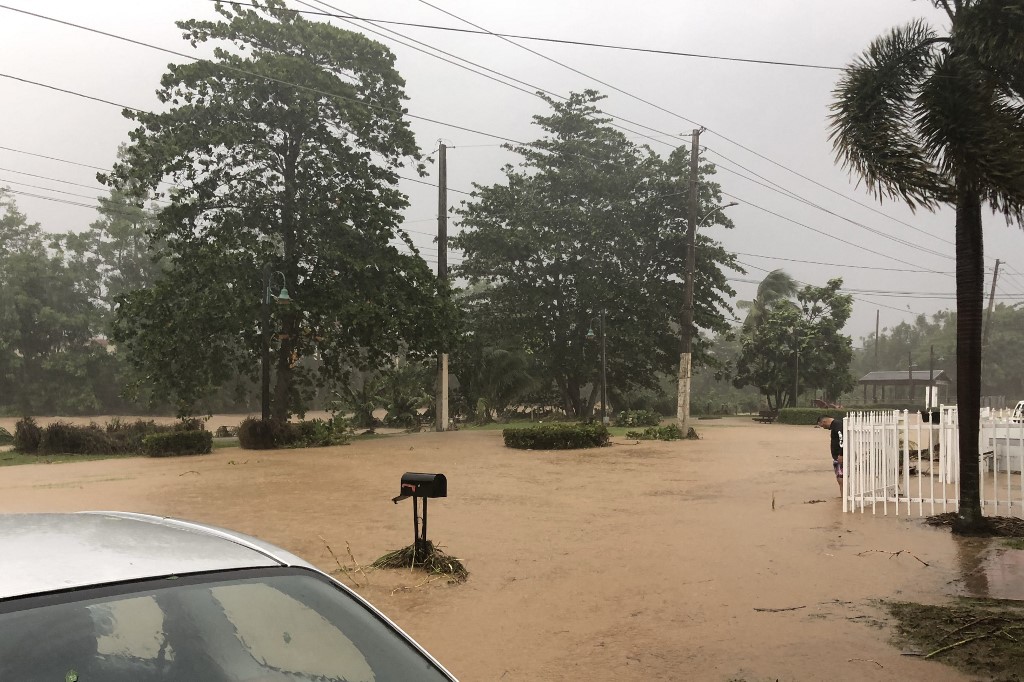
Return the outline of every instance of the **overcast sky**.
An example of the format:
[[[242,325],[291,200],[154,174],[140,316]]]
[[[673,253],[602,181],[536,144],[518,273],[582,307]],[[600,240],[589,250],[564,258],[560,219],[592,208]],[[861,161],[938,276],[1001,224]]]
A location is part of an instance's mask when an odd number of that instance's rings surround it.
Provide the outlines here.
[[[727,209],[736,229],[711,231],[747,266],[747,274],[732,273],[739,299],[749,299],[767,271],[781,267],[800,281],[819,285],[838,275],[855,298],[854,314],[847,329],[856,344],[874,330],[876,310],[884,328],[954,305],[953,211],[914,214],[898,203],[873,201],[835,162],[827,132],[827,114],[838,71],[642,53],[527,41],[518,42],[585,75],[580,74],[494,37],[400,25],[360,28],[395,51],[413,114],[521,141],[538,138],[530,116],[547,111],[539,99],[397,43],[391,30],[530,84],[562,95],[592,87],[608,95],[603,110],[658,131],[636,139],[663,155],[688,141],[691,130],[702,125],[706,158],[719,166],[717,180],[738,206]],[[857,3],[812,0],[690,0],[686,1],[526,0],[499,3],[464,0],[430,0],[431,5],[496,32],[728,57],[839,67],[848,63],[878,34],[918,16],[944,27],[945,16],[924,0],[863,0]],[[161,52],[0,8],[0,72],[140,108],[158,107],[154,92],[168,62],[182,60]],[[0,146],[99,167],[109,167],[131,127],[115,107],[0,77]],[[172,22],[187,18],[215,18],[210,0],[0,0],[4,4],[194,55]],[[95,181],[95,170],[0,148],[0,183],[17,192],[20,208],[49,231],[80,230],[96,218],[92,209],[28,196],[32,194],[90,205],[103,190]],[[490,184],[501,180],[500,166],[516,160],[495,138],[416,120],[411,123],[422,149],[430,153],[441,139],[448,145],[449,188],[468,191],[473,182]],[[985,212],[985,250],[989,284],[996,257],[1002,260],[996,300],[1013,303],[1024,300],[1024,232]],[[469,28],[421,0],[328,0],[328,4],[287,0],[294,9],[315,8],[364,18]],[[436,190],[406,182],[411,202],[406,225],[428,261],[435,262]],[[352,23],[310,15],[352,30]],[[466,197],[452,191],[452,204]]]

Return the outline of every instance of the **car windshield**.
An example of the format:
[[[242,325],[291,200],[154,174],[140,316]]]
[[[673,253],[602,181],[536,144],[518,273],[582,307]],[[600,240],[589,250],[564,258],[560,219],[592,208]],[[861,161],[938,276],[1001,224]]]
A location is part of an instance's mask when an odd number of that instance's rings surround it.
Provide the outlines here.
[[[299,569],[266,569],[199,577],[191,576],[0,603],[0,681],[25,682],[369,682],[446,681],[450,679],[378,616],[335,585]]]

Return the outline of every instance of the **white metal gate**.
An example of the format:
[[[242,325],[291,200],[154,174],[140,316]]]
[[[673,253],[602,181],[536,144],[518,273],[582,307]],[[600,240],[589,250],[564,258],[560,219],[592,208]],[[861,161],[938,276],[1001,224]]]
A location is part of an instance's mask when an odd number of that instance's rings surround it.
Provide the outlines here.
[[[865,511],[869,506],[873,513],[918,515],[923,516],[957,510],[959,494],[959,460],[957,410],[956,406],[942,406],[937,414],[938,422],[925,421],[918,412],[898,411],[851,412],[844,420],[844,511]],[[1010,412],[983,410],[980,421],[979,443],[981,455],[979,462],[982,510],[988,515],[1024,517],[1024,421],[1013,422]]]

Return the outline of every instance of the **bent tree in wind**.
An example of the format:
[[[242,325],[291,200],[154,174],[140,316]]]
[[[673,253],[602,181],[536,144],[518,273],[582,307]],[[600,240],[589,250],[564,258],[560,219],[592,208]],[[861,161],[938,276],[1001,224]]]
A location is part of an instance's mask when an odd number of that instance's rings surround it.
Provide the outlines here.
[[[951,26],[946,36],[919,19],[876,38],[865,52],[846,68],[834,92],[830,133],[839,161],[862,178],[870,191],[880,198],[900,199],[913,208],[934,209],[943,204],[956,207],[957,367],[959,413],[960,501],[955,533],[978,532],[986,526],[981,512],[979,458],[979,426],[984,268],[982,222],[982,204],[1020,226],[1024,202],[1024,56],[1024,4],[1019,0],[933,0],[933,4],[946,12]]]

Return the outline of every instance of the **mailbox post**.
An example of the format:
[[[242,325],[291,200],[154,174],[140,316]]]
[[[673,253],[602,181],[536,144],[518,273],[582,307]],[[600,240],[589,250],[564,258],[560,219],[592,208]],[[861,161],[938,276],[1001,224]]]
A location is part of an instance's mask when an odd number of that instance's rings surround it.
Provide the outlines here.
[[[436,498],[447,497],[447,482],[444,474],[407,472],[401,477],[400,494],[391,500],[395,504],[409,497],[413,497],[414,539],[414,557],[413,564],[425,561],[428,555],[427,526],[427,504],[429,498]],[[423,502],[422,524],[418,509],[418,501],[421,497]]]

